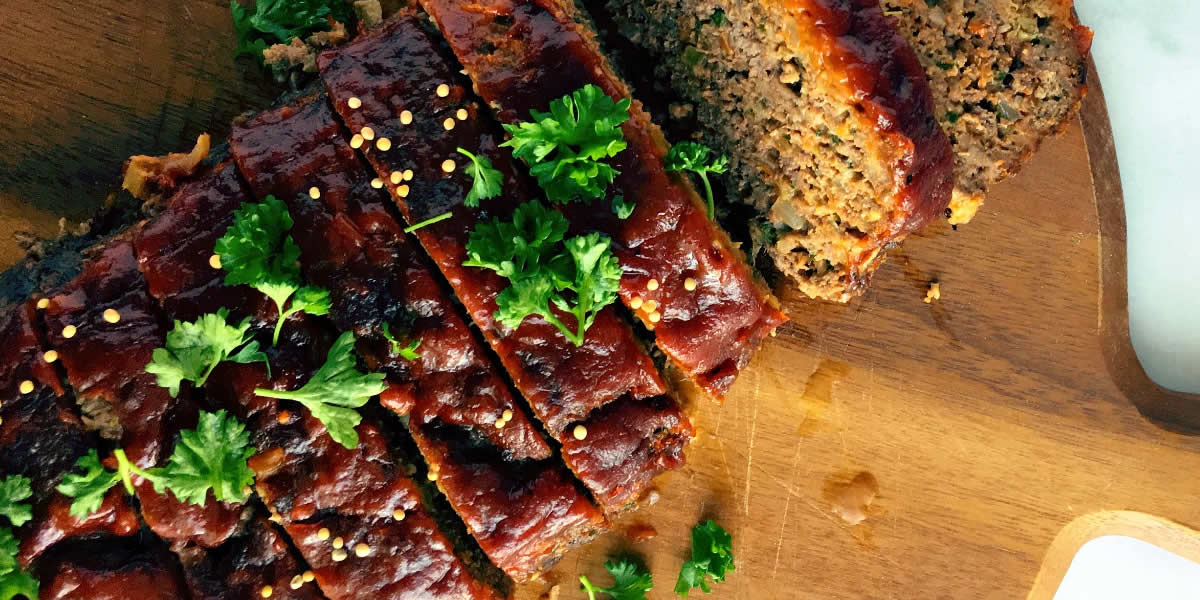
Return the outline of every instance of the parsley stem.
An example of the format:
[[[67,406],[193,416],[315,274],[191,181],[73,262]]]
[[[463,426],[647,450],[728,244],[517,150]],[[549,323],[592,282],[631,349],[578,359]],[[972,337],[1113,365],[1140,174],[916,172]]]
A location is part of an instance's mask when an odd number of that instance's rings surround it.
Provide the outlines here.
[[[281,390],[275,390],[268,388],[255,388],[254,393],[259,396],[276,399],[282,399],[295,400],[304,403],[305,401],[301,395],[293,391]]]
[[[581,584],[582,589],[587,593],[589,600],[595,600],[595,593],[598,588],[594,587],[591,583],[589,579],[584,575],[580,575],[579,580]]]
[[[708,216],[710,220],[714,218],[715,211],[715,207],[713,191],[708,177],[706,171],[698,171],[704,185],[706,193]]]
[[[132,496],[135,492],[131,476],[135,474],[149,481],[153,484],[158,484],[160,480],[154,475],[136,466],[133,462],[129,460],[123,449],[118,448],[114,451],[114,455],[117,459],[118,463],[118,473],[126,490]]]
[[[199,379],[196,380],[195,385],[198,388],[203,386],[208,378],[216,367],[222,361],[218,360],[211,363],[206,369]]]
[[[451,218],[452,212],[448,211],[410,226],[404,229],[404,233],[411,233],[422,228],[447,219]]]
[[[287,317],[287,314],[281,311],[278,318],[274,329],[272,341],[272,345],[277,345],[281,333],[282,327]]]
[[[559,319],[554,315],[550,308],[540,314],[545,320],[559,329],[567,339],[577,346],[582,346],[583,342],[583,337],[582,320],[579,321],[580,327],[580,331],[577,335]]]

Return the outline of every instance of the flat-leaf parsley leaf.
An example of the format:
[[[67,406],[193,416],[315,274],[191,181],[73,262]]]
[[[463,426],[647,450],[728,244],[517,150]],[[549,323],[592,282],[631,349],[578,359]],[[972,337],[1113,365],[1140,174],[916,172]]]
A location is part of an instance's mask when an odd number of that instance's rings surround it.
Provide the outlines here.
[[[677,171],[692,171],[700,176],[705,188],[708,214],[709,218],[713,218],[715,211],[715,206],[712,187],[707,173],[721,174],[726,172],[728,167],[728,157],[724,155],[713,158],[711,149],[703,145],[693,142],[680,142],[671,148],[666,158],[666,166],[668,170]]]
[[[581,587],[588,595],[588,600],[598,600],[596,594],[606,594],[613,600],[647,600],[646,594],[653,588],[652,575],[633,560],[623,559],[615,561],[605,561],[604,568],[614,577],[614,584],[609,587],[600,587],[592,584],[586,576],[579,576]]]
[[[11,529],[7,527],[0,527],[0,600],[10,600],[15,597],[20,596],[34,600],[38,599],[39,585],[37,580],[20,568],[18,561],[19,543]]]
[[[131,496],[135,491],[132,477],[136,475],[150,482],[158,493],[172,492],[180,501],[195,505],[204,505],[210,488],[216,501],[241,503],[247,499],[254,475],[247,462],[253,452],[245,427],[235,418],[222,410],[215,413],[201,412],[195,429],[183,431],[165,466],[158,468],[142,469],[129,460],[123,449],[116,449],[113,454],[117,462],[117,469],[111,472],[103,465],[95,448],[77,460],[74,470],[66,475],[56,489],[66,496],[74,498],[69,511],[72,516],[85,517],[99,509],[107,492],[120,483]]]
[[[629,119],[630,100],[625,98],[615,102],[597,86],[589,84],[550,103],[550,112],[531,111],[532,121],[504,126],[512,138],[500,145],[512,148],[514,156],[525,161],[550,200],[556,203],[566,203],[577,199],[588,200],[600,198],[619,172],[604,161],[625,149],[627,144],[620,126]]]
[[[731,535],[712,520],[694,526],[692,533],[692,559],[683,564],[675,588],[677,594],[686,598],[693,588],[699,587],[706,593],[712,592],[707,578],[712,577],[714,582],[723,582],[727,572],[735,570],[732,553],[732,540]]]
[[[13,526],[21,526],[32,518],[31,506],[24,501],[29,499],[32,495],[31,480],[27,477],[19,475],[13,475],[0,480],[0,515],[6,516]]]
[[[217,501],[241,503],[248,499],[248,491],[254,480],[254,474],[247,462],[254,452],[249,435],[242,423],[223,410],[215,412],[201,412],[196,428],[182,432],[166,465],[161,471],[165,484],[180,501],[203,506],[209,489]]]
[[[118,462],[117,471],[108,471],[102,463],[96,450],[92,449],[88,454],[79,458],[75,465],[75,470],[83,469],[83,474],[73,471],[65,475],[62,482],[55,488],[61,493],[74,499],[68,512],[73,516],[81,518],[99,510],[107,491],[119,483],[123,484],[127,493],[134,494],[132,476],[136,474],[151,482],[157,490],[161,488],[161,479],[149,471],[139,468],[129,460],[122,449],[114,450],[114,456]]]
[[[327,360],[300,389],[290,391],[256,388],[255,393],[264,397],[291,400],[301,403],[325,426],[332,439],[347,448],[352,449],[358,445],[358,435],[354,428],[361,422],[361,416],[356,409],[365,405],[370,398],[384,392],[384,375],[380,373],[365,373],[358,371],[354,350],[355,338],[353,332],[344,332],[334,343],[328,353]]]
[[[503,181],[503,176],[501,172],[494,168],[490,160],[481,154],[478,156],[460,147],[456,150],[470,159],[471,163],[467,168],[473,179],[471,188],[464,199],[464,204],[469,207],[478,207],[480,199],[489,199],[499,195]]]
[[[277,308],[278,316],[272,339],[277,345],[283,324],[289,316],[301,311],[316,315],[327,314],[330,309],[329,293],[323,289],[303,285],[299,265],[300,250],[289,234],[294,223],[285,204],[270,194],[262,202],[245,204],[234,213],[234,222],[216,243],[214,249],[227,273],[224,282],[229,285],[249,285],[272,299]]]
[[[227,324],[228,311],[223,308],[216,313],[208,313],[192,322],[175,321],[174,326],[166,335],[165,346],[154,350],[152,354],[152,361],[144,368],[148,372],[157,376],[157,384],[168,389],[172,397],[177,396],[182,380],[191,381],[197,387],[202,386],[217,365],[226,360],[240,363],[267,362],[267,356],[259,350],[258,342],[251,339],[249,317],[236,326]]]

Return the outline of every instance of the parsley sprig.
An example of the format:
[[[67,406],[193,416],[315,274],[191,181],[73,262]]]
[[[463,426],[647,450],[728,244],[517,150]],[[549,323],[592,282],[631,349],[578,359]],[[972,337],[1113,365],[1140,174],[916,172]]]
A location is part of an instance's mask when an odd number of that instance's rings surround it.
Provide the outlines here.
[[[30,599],[38,599],[39,587],[39,582],[20,567],[18,560],[19,548],[19,543],[11,528],[7,527],[0,527],[0,600],[10,600],[18,596],[23,596]]]
[[[32,507],[26,502],[32,495],[31,479],[20,475],[13,475],[0,480],[0,515],[8,519],[10,526],[0,526],[0,600],[10,600],[18,595],[35,600],[38,596],[38,581],[21,569],[18,560],[19,544],[11,527],[19,527],[32,519]]]
[[[0,480],[0,516],[6,517],[13,526],[21,526],[32,518],[31,506],[23,502],[32,496],[31,480],[27,477],[19,475],[13,475]]]
[[[223,308],[216,313],[208,313],[192,322],[175,321],[173,329],[166,334],[165,347],[155,349],[152,354],[152,361],[144,368],[147,372],[156,375],[158,385],[168,388],[172,397],[177,395],[183,380],[191,381],[196,387],[203,386],[215,367],[223,361],[242,363],[267,362],[267,356],[259,350],[258,342],[251,339],[249,317],[235,326],[227,323],[228,311]]]
[[[179,440],[164,467],[144,469],[130,461],[123,449],[116,449],[113,454],[117,462],[116,471],[110,471],[102,463],[95,448],[77,460],[74,472],[67,474],[56,489],[66,496],[74,498],[69,513],[77,517],[86,517],[99,509],[107,492],[120,482],[128,494],[135,494],[133,475],[138,476],[150,482],[158,493],[172,492],[181,502],[203,506],[210,490],[217,501],[241,503],[247,499],[255,476],[247,463],[253,452],[248,433],[238,420],[224,411],[214,413],[202,412],[196,428],[181,432]]]
[[[712,187],[707,173],[721,174],[726,172],[728,167],[728,157],[724,155],[712,157],[713,150],[705,146],[694,142],[680,142],[670,149],[666,158],[666,166],[668,170],[677,171],[690,171],[699,175],[705,187],[708,215],[711,220],[715,213],[715,206]]]
[[[501,172],[493,167],[492,162],[486,156],[474,154],[458,146],[457,152],[469,158],[472,164],[466,169],[472,175],[472,185],[464,200],[464,204],[469,207],[478,207],[480,199],[490,199],[499,195],[503,181],[503,176]]]
[[[467,244],[468,259],[463,265],[490,269],[509,280],[511,285],[498,295],[496,319],[506,327],[515,328],[529,315],[538,315],[559,329],[565,337],[577,346],[583,345],[586,332],[601,309],[615,301],[622,271],[611,249],[611,239],[596,233],[564,239],[568,224],[561,214],[538,201],[532,201],[515,208],[511,222],[498,219],[478,225],[471,234]],[[574,317],[573,326],[568,325],[555,313],[554,308]]]
[[[699,587],[706,593],[710,593],[709,576],[715,582],[723,582],[727,572],[735,570],[732,553],[732,537],[711,519],[694,527],[692,533],[692,558],[683,564],[675,588],[677,594],[685,599],[693,588]]]
[[[650,573],[634,561],[626,559],[614,561],[606,561],[604,567],[614,578],[613,586],[603,587],[593,585],[585,575],[579,576],[582,590],[586,592],[589,600],[597,600],[597,594],[606,594],[613,600],[646,600],[646,595],[653,587],[652,577]]]
[[[550,200],[555,203],[567,203],[577,199],[588,200],[600,198],[619,172],[605,161],[628,147],[620,126],[629,119],[630,100],[625,98],[615,102],[597,86],[589,84],[550,103],[550,112],[531,111],[532,121],[504,126],[512,138],[500,145],[512,148],[514,156],[525,161]]]
[[[358,435],[355,428],[361,421],[361,416],[356,409],[365,405],[370,398],[384,392],[384,375],[380,373],[362,373],[357,368],[357,361],[354,351],[355,338],[353,332],[344,332],[334,343],[328,353],[326,361],[300,389],[290,391],[256,388],[255,393],[264,397],[296,401],[308,408],[312,415],[323,423],[332,439],[347,448],[352,449],[358,445]]]
[[[272,299],[277,308],[278,316],[272,340],[277,345],[283,324],[289,316],[301,312],[316,315],[326,315],[331,308],[327,290],[303,285],[299,265],[300,250],[289,234],[294,223],[285,204],[270,194],[262,202],[245,204],[234,213],[234,222],[217,242],[214,249],[227,273],[224,282],[229,285],[249,285]]]
[[[287,44],[294,38],[303,38],[315,32],[330,29],[329,18],[347,24],[352,15],[352,10],[346,0],[256,0],[253,14],[235,0],[231,0],[230,7],[237,37],[235,56],[250,55],[262,60],[264,51],[268,46],[279,43]]]

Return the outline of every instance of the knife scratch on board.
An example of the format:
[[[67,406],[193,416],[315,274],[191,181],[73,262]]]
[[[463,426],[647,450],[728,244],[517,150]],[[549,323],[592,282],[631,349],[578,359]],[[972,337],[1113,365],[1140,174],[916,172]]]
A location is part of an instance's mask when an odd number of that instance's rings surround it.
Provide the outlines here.
[[[743,510],[745,515],[749,516],[750,504],[751,476],[751,471],[753,463],[753,454],[756,437],[758,410],[758,404],[754,403],[754,411],[751,420],[751,427],[748,448],[745,479],[743,495]]]

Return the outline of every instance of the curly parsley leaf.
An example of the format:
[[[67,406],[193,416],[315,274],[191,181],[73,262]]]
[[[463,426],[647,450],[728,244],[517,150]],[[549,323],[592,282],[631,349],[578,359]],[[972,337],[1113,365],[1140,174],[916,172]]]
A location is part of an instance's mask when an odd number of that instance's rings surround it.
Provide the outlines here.
[[[145,368],[146,372],[156,375],[158,385],[168,388],[172,397],[178,394],[182,381],[188,380],[198,387],[203,385],[216,366],[226,360],[242,363],[267,362],[267,356],[259,350],[258,342],[251,339],[249,317],[234,327],[227,322],[228,310],[222,308],[216,313],[208,313],[192,322],[175,321],[174,326],[166,335],[165,346],[154,350],[152,354],[152,360]]]
[[[268,46],[279,43],[285,44],[298,37],[303,38],[315,32],[330,29],[329,18],[347,24],[352,14],[349,4],[343,0],[256,0],[253,14],[235,0],[231,0],[230,6],[237,38],[237,48],[234,56],[250,55],[262,60],[262,53]]]
[[[38,598],[39,585],[37,580],[20,568],[18,560],[19,543],[11,529],[7,527],[0,527],[0,600],[8,600],[20,596],[35,600]]]
[[[27,477],[19,475],[13,475],[0,480],[0,515],[7,517],[13,526],[20,526],[32,519],[32,510],[29,504],[23,502],[32,496],[31,480]]]
[[[276,304],[278,316],[273,335],[273,344],[278,342],[283,323],[292,315],[301,312],[317,315],[327,314],[329,310],[328,292],[302,284],[299,264],[300,250],[289,234],[294,223],[285,204],[270,194],[262,202],[245,204],[234,213],[234,221],[221,238],[217,240],[214,251],[220,258],[222,268],[226,270],[225,283],[229,285],[249,285],[270,298]]]
[[[503,181],[503,176],[500,171],[494,168],[491,161],[486,156],[476,155],[458,146],[457,152],[466,156],[471,160],[471,164],[467,169],[473,179],[472,186],[464,200],[464,204],[469,207],[478,207],[481,199],[489,199],[499,195]]]
[[[632,214],[636,206],[635,202],[627,201],[623,195],[615,195],[612,201],[612,208],[615,215],[622,220],[628,219]]]
[[[496,217],[491,222],[478,224],[470,235],[466,247],[469,259],[463,265],[492,269],[502,276],[511,279],[518,279],[526,275],[535,273],[547,265],[550,259],[555,255],[557,244],[562,241],[568,227],[567,221],[562,214],[537,201],[531,201],[518,206],[513,212],[511,220],[505,222]]]
[[[388,340],[391,353],[396,354],[407,360],[417,360],[421,355],[417,350],[422,342],[421,338],[412,339],[407,346],[403,346],[401,342],[392,335],[388,322],[384,322],[382,326],[382,332],[384,337]]]
[[[363,373],[357,370],[357,361],[354,352],[355,336],[350,332],[344,332],[334,343],[328,353],[327,360],[300,389],[290,391],[256,388],[255,393],[264,397],[291,400],[301,403],[323,424],[334,441],[352,450],[358,443],[358,435],[354,428],[361,422],[361,416],[355,409],[362,407],[370,398],[384,392],[384,375],[379,373]]]
[[[512,137],[501,146],[512,148],[514,156],[525,161],[550,200],[556,203],[566,203],[577,199],[588,200],[600,198],[619,172],[604,161],[628,147],[620,126],[629,119],[629,98],[614,101],[597,86],[589,84],[550,103],[550,112],[531,111],[532,121],[503,126]]]
[[[706,593],[710,593],[709,576],[716,582],[723,582],[727,572],[735,570],[732,553],[732,537],[711,519],[694,527],[692,533],[692,559],[683,564],[675,588],[677,594],[686,598],[692,589],[699,587]]]
[[[712,187],[707,173],[723,174],[728,170],[728,157],[724,155],[712,157],[712,150],[706,146],[693,142],[681,142],[670,149],[666,158],[666,166],[668,170],[677,171],[692,171],[700,176],[705,188],[708,213],[709,219],[713,218],[715,211],[715,206]]]
[[[597,600],[596,594],[606,594],[613,600],[647,600],[646,594],[652,589],[653,585],[651,574],[644,567],[631,560],[624,559],[616,561],[605,561],[604,568],[614,577],[614,584],[609,587],[600,587],[591,583],[586,576],[580,575],[581,589],[588,593],[588,600]]]
[[[574,264],[573,278],[568,285],[559,288],[574,291],[576,296],[574,304],[564,300],[561,295],[553,298],[557,308],[575,315],[577,324],[576,344],[581,346],[584,333],[592,324],[599,311],[604,307],[616,301],[622,271],[618,262],[611,250],[611,240],[598,232],[566,239],[564,245]]]
[[[509,280],[511,284],[497,296],[496,319],[506,327],[515,328],[529,315],[538,315],[559,329],[567,339],[578,346],[583,344],[586,330],[591,326],[600,310],[615,301],[621,273],[620,265],[611,250],[611,239],[597,233],[563,239],[568,225],[561,214],[534,200],[517,207],[510,222],[495,220],[476,226],[467,243],[468,259],[463,265],[490,269]],[[575,317],[574,327],[565,323],[551,307]]]
[[[216,412],[201,412],[196,428],[182,432],[166,466],[160,472],[166,487],[181,501],[196,505],[203,505],[210,488],[216,501],[240,503],[248,499],[248,492],[254,481],[254,474],[247,464],[248,459],[254,454],[249,435],[242,423],[223,410]]]

